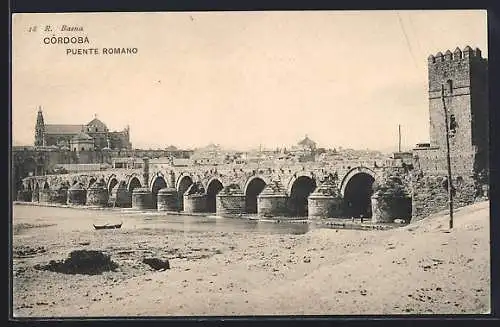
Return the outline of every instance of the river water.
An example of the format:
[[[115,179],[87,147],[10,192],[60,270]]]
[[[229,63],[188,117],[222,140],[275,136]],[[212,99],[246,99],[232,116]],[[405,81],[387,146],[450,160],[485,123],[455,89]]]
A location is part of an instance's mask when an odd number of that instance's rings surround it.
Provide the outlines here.
[[[314,227],[306,223],[268,222],[242,218],[225,218],[213,216],[194,216],[171,214],[154,211],[139,211],[131,209],[102,209],[98,210],[86,208],[68,208],[22,205],[13,205],[13,224],[43,224],[52,225],[57,228],[73,231],[82,231],[93,230],[93,224],[99,225],[108,223],[113,224],[123,222],[121,229],[129,229],[160,228],[188,232],[202,232],[206,231],[227,232],[251,232],[274,234],[303,234]]]

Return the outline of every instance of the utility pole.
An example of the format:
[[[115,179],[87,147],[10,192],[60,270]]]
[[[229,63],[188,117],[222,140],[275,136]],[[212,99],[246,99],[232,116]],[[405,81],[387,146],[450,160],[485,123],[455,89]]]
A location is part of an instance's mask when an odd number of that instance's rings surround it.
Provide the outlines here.
[[[401,153],[401,126],[399,123],[398,128],[398,152]]]
[[[446,141],[446,158],[447,162],[448,184],[448,191],[449,213],[449,228],[452,229],[453,227],[453,188],[451,168],[450,150],[449,137],[448,112],[447,114],[446,103],[444,93],[444,85],[441,85],[441,98],[443,105],[445,121]]]
[[[262,155],[262,143],[259,143],[259,148],[258,163],[258,171],[260,168],[260,163]]]

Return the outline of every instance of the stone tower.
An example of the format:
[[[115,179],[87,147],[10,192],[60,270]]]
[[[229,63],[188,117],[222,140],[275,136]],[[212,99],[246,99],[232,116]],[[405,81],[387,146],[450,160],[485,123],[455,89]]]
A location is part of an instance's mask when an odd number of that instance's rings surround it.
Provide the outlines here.
[[[488,116],[489,111],[488,100],[488,60],[482,57],[480,49],[467,46],[462,51],[458,47],[452,52],[448,49],[443,56],[441,52],[428,57],[429,91],[430,128],[430,145],[439,149],[440,155],[444,156],[446,149],[445,124],[443,97],[446,105],[450,134],[450,150],[453,168],[458,173],[470,176],[483,170],[488,170],[489,133],[488,128],[489,121]]]
[[[45,131],[45,127],[43,115],[41,108],[42,107],[39,107],[35,129],[35,146],[45,146],[45,140],[44,135]]]

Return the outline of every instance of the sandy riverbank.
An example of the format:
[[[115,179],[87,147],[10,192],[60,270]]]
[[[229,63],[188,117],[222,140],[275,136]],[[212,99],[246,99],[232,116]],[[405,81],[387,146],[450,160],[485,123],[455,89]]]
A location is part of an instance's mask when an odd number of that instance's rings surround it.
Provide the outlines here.
[[[196,315],[366,314],[484,313],[489,311],[490,299],[489,203],[483,202],[459,210],[456,214],[454,231],[443,233],[447,228],[447,216],[441,215],[401,228],[384,231],[314,229],[302,235],[292,232],[278,233],[267,230],[237,228],[233,230],[214,228],[209,222],[198,227],[155,223],[153,216],[147,222],[134,220],[132,229],[93,231],[90,223],[96,214],[88,210],[74,210],[77,221],[68,216],[66,212],[49,216],[37,215],[38,207],[14,206],[13,245],[14,255],[13,306],[14,316],[81,316]],[[119,266],[117,270],[99,275],[70,275],[34,269],[34,264],[63,259],[74,249],[92,249],[106,251]],[[154,256],[170,260],[171,270],[155,271],[140,261],[144,256]],[[24,257],[28,248],[40,250]]]

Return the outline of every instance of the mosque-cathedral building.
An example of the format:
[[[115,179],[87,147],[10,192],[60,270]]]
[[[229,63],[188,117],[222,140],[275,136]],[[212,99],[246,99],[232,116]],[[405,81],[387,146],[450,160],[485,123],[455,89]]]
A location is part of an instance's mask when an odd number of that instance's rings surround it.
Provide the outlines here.
[[[35,131],[35,146],[40,147],[46,147],[55,146],[76,152],[85,151],[102,150],[106,149],[111,150],[129,150],[133,147],[130,142],[129,127],[127,126],[123,131],[110,131],[104,123],[96,117],[88,123],[84,125],[70,124],[45,124],[42,110],[39,107]]]

